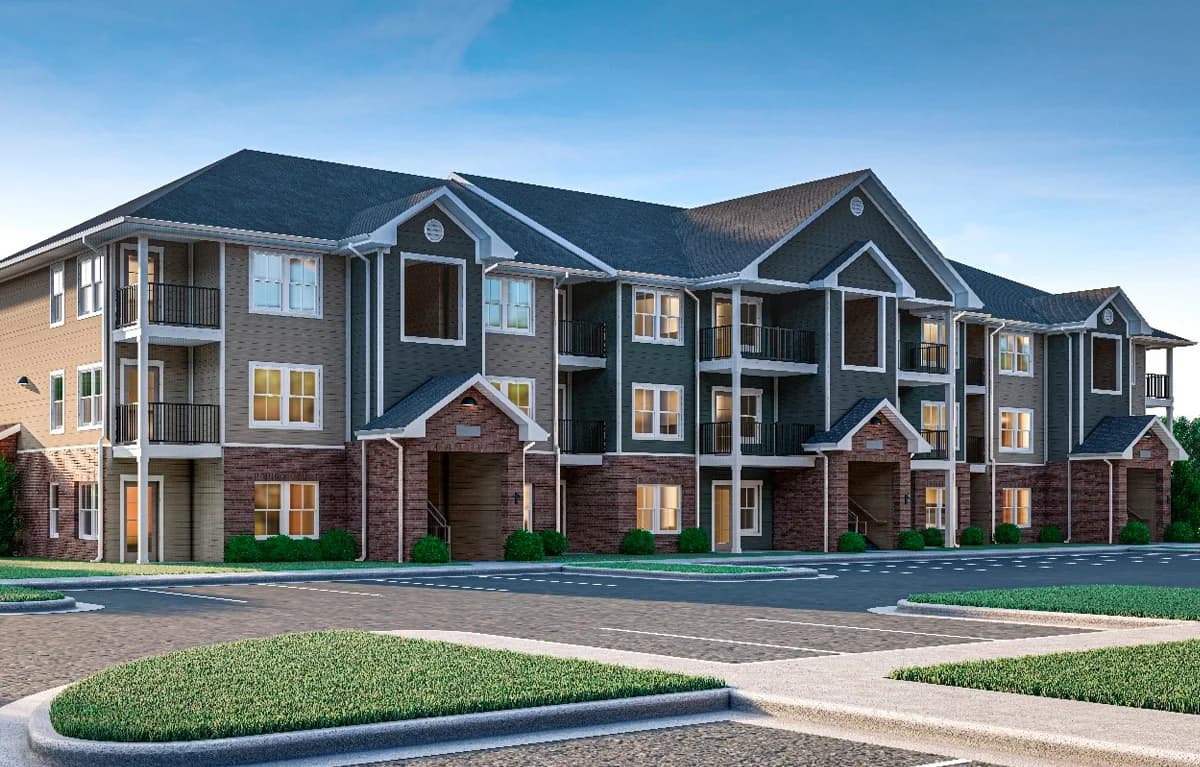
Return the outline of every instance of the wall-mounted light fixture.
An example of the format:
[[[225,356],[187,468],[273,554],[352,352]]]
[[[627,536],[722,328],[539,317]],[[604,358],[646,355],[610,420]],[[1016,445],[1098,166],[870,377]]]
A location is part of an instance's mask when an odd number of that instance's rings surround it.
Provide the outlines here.
[[[882,424],[882,419],[877,415],[872,416],[869,422],[872,426],[873,425],[877,426]]]
[[[28,377],[29,376],[21,375],[17,380],[17,385],[28,389],[32,389],[32,383]]]
[[[462,399],[460,403],[463,408],[468,409],[474,409],[479,407],[478,403],[476,399],[472,396],[468,395]]]
[[[521,493],[515,492],[513,494],[513,501],[514,505],[520,505],[521,503],[522,497]]]

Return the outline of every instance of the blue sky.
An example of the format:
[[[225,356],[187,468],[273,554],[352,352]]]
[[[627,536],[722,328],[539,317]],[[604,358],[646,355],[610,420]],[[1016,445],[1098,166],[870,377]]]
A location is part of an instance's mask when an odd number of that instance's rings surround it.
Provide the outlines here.
[[[445,0],[305,4],[297,2],[0,2],[0,209],[0,253],[8,253],[244,146],[439,176],[457,169],[678,204],[706,202],[870,166],[948,256],[1056,291],[1121,284],[1157,326],[1200,339],[1193,306],[1200,250],[1200,56],[1192,39],[1200,23],[1200,3],[932,2],[779,3],[508,2]],[[1200,382],[1200,351],[1177,354],[1179,375]],[[1200,386],[1177,391],[1181,413],[1200,414]]]

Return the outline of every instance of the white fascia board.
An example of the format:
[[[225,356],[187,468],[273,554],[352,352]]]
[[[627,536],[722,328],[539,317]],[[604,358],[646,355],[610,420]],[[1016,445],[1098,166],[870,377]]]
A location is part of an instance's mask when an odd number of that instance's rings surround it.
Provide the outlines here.
[[[889,276],[896,287],[896,294],[898,298],[915,298],[915,291],[902,274],[895,266],[879,249],[872,241],[868,241],[856,251],[847,257],[832,273],[822,280],[814,280],[810,285],[822,289],[840,288],[840,274],[860,257],[865,254],[870,256]]]
[[[434,206],[449,218],[475,241],[477,246],[487,243],[488,253],[479,253],[480,260],[501,261],[514,260],[517,252],[473,212],[449,188],[441,186],[431,194],[386,222],[369,233],[341,240],[339,244],[343,247],[352,244],[360,250],[373,250],[394,247],[397,241],[397,227],[424,211]]]
[[[20,423],[16,423],[0,431],[0,439],[5,439],[19,433],[23,427]]]
[[[129,217],[124,220],[129,223],[163,227],[181,231],[221,236],[234,239],[243,238],[262,239],[290,243],[301,246],[306,245],[315,246],[320,249],[330,249],[338,247],[338,241],[329,239],[279,233],[234,228],[174,221]]]
[[[1119,286],[1116,291],[1087,318],[1084,323],[1089,328],[1099,328],[1099,316],[1105,308],[1120,301],[1121,305],[1116,308],[1127,321],[1127,335],[1132,336],[1147,332],[1151,329],[1144,317],[1124,292]],[[1136,319],[1138,325],[1136,333],[1132,332],[1132,319]]]
[[[54,250],[91,235],[122,223],[126,220],[125,217],[118,217],[69,236],[48,243],[34,250],[11,256],[0,261],[0,270],[6,269],[12,266],[47,252]]]
[[[908,442],[908,452],[913,453],[929,452],[933,449],[917,429],[906,419],[902,416],[897,408],[888,400],[884,399],[871,411],[867,414],[837,443],[806,443],[805,447],[812,449],[827,450],[847,451],[852,449],[853,437],[874,417],[885,409],[895,420],[895,425],[905,436]]]

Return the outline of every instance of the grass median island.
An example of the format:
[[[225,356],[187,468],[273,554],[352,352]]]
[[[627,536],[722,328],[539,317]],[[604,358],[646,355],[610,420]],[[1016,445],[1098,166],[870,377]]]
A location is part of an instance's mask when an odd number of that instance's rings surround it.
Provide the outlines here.
[[[1186,620],[1200,620],[1200,589],[1171,587],[1103,585],[1041,587],[913,594],[908,597],[909,602],[962,606],[1041,611]]]
[[[661,562],[621,561],[597,561],[579,565],[584,567],[620,570],[707,574],[743,574],[766,573],[783,573],[788,572],[785,568],[762,566],[725,565],[721,564],[702,564]]]
[[[413,563],[401,563],[385,561],[323,561],[236,563],[182,563],[146,564],[107,562],[75,561],[32,558],[0,558],[0,579],[68,578],[129,575],[178,575],[244,572],[299,571],[317,570],[412,567]]]
[[[1200,666],[1196,661],[1200,656],[1200,640],[1112,648],[1009,659],[977,661],[898,669],[890,675],[893,679],[1151,709],[1192,714],[1200,713]]]
[[[719,680],[565,659],[353,631],[326,631],[247,640],[185,650],[114,666],[66,689],[51,703],[50,719],[59,734],[85,739],[130,742],[155,742],[207,739],[391,721],[718,688],[725,685]]]
[[[0,603],[10,603],[58,600],[65,598],[62,593],[18,586],[0,586]]]

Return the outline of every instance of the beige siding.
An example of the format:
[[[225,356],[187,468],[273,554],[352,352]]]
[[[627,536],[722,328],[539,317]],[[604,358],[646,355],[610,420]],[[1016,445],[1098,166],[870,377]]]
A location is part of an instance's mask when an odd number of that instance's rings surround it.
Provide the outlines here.
[[[1000,374],[999,369],[999,337],[993,339],[994,382],[992,447],[998,463],[1043,463],[1045,438],[1044,387],[1046,362],[1045,351],[1045,335],[1032,334],[1034,359],[1032,376],[1019,376]],[[1033,410],[1033,453],[1000,452],[1000,420],[999,413],[1001,408],[1020,408]]]
[[[193,557],[192,537],[193,515],[193,499],[190,462],[185,460],[151,460],[149,464],[150,477],[162,477],[162,518],[163,560],[168,561],[190,561]],[[131,459],[120,459],[109,462],[105,483],[105,559],[118,561],[124,540],[120,534],[122,518],[125,512],[123,500],[123,476],[136,477],[136,462]],[[200,558],[202,553],[197,549],[195,557]],[[128,562],[134,557],[126,556]]]
[[[554,430],[555,372],[556,352],[554,338],[555,289],[552,280],[538,279],[535,283],[534,312],[534,336],[489,331],[486,335],[486,373],[490,376],[531,378],[535,380],[534,402],[535,420],[552,435]],[[534,449],[549,449],[549,443],[539,443]]]
[[[223,463],[220,459],[195,461],[192,485],[194,556],[197,561],[222,561],[224,546],[224,510]]]

